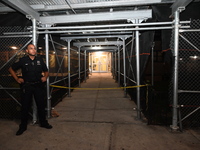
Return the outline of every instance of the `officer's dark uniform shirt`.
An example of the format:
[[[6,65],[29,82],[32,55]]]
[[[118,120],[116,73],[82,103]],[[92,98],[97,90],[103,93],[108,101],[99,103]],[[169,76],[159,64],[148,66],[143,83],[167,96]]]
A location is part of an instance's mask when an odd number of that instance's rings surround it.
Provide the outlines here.
[[[43,72],[47,72],[48,70],[48,69],[42,58],[38,57],[34,57],[36,58],[33,60],[31,60],[29,56],[24,56],[26,57],[20,58],[20,60],[12,65],[12,69],[16,71],[17,70],[21,68],[22,70],[22,77],[24,80],[24,82],[36,82],[41,81],[42,73]]]

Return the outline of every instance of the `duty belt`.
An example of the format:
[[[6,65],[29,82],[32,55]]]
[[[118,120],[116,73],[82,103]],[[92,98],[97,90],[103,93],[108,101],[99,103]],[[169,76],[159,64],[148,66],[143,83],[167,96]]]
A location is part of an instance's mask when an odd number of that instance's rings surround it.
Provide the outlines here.
[[[25,84],[36,84],[41,83],[41,81],[38,81],[34,82],[25,82]]]

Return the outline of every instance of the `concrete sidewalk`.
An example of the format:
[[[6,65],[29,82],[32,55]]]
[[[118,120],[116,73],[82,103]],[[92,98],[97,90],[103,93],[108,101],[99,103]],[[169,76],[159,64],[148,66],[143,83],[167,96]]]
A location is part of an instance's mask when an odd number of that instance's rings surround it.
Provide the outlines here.
[[[18,122],[5,120],[0,120],[0,149],[5,150],[81,150],[200,150],[200,131],[187,130],[182,133],[171,133],[169,128],[160,126],[146,125],[146,123],[135,119],[137,112],[132,109],[137,106],[128,98],[124,98],[124,94],[122,90],[115,89],[107,90],[90,90],[76,89],[71,93],[71,97],[64,98],[54,109],[59,113],[60,117],[49,119],[49,123],[53,125],[53,129],[50,130],[41,128],[37,125],[29,125],[27,130],[20,136],[15,136],[15,134],[18,129]],[[117,87],[117,83],[112,78],[111,73],[93,73],[87,81],[88,82],[80,84],[82,88],[88,88]]]

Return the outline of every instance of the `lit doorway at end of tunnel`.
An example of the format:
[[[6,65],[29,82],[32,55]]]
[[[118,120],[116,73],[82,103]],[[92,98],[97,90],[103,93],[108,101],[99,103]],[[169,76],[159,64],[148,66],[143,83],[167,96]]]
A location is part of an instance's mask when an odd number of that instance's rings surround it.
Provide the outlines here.
[[[90,72],[111,72],[111,52],[105,52],[99,51],[97,52],[92,52],[89,59]]]

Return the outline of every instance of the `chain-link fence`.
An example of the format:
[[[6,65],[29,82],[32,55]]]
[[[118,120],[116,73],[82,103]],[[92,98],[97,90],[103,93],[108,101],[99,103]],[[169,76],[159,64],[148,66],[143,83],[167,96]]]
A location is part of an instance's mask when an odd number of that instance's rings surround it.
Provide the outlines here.
[[[50,35],[49,54],[49,63],[50,61],[49,68],[50,84],[57,86],[61,86],[68,87],[68,57],[67,42],[64,41]],[[78,59],[78,55],[77,48],[75,47],[71,47],[70,58],[70,65],[71,83],[71,87],[77,86],[79,83],[78,70],[79,72]],[[52,106],[55,106],[61,99],[62,101],[63,96],[67,94],[68,90],[69,89],[50,87],[51,102]],[[81,63],[80,64],[81,79],[79,80],[83,81],[84,79],[84,55],[85,54],[81,53],[80,58]]]
[[[200,32],[197,30],[196,31],[190,32],[180,32],[179,35],[179,60],[178,65],[179,63],[178,72],[178,102],[179,110],[178,108],[179,116],[179,125],[183,125],[184,128],[189,127],[199,127],[200,125]],[[196,29],[200,29],[200,20],[192,20],[191,25],[191,29]],[[172,87],[171,90],[173,89]]]
[[[8,36],[4,38],[1,37],[0,40],[0,77],[1,75],[0,84],[0,118],[15,118],[19,117],[20,105],[20,93],[19,86],[16,82],[13,77],[11,77],[8,71],[8,69],[12,63],[18,60],[19,58],[24,56],[25,54],[24,50],[24,46],[28,44],[31,40],[31,38],[29,37],[23,37],[19,36]],[[14,26],[16,27],[0,27],[0,36],[4,36],[4,33],[20,32],[24,32],[26,31],[26,27],[23,28],[19,26]],[[16,73],[20,76],[20,71]]]
[[[154,31],[143,31],[139,37],[139,53],[140,57],[139,66],[138,68],[136,62],[137,61],[136,54],[137,56],[136,47],[136,43],[135,38],[134,36],[126,40],[125,58],[125,67],[124,65],[123,54],[122,48],[116,55],[116,68],[117,72],[116,75],[116,79],[119,83],[120,81],[120,86],[136,86],[137,84],[137,72],[139,69],[140,75],[140,85],[145,85],[146,83],[144,79],[143,79],[145,75],[145,70],[148,59],[150,55],[150,52],[152,48],[152,44],[154,39]],[[149,109],[148,104],[149,106],[149,101],[150,89],[147,87],[141,87],[140,90],[140,108],[136,110],[139,111],[145,115],[145,117],[149,119]],[[127,93],[136,104],[137,104],[137,89],[135,88],[127,88],[126,91],[126,95]],[[126,72],[126,85],[124,85],[124,75]],[[124,74],[124,66],[126,69]],[[120,63],[117,62],[120,60]],[[120,73],[120,74],[117,73],[121,72]]]
[[[25,46],[32,42],[32,37],[29,35],[23,35],[23,31],[24,32],[28,32],[27,27],[15,26],[17,27],[0,27],[0,48],[1,46],[0,53],[0,73],[1,77],[0,82],[0,118],[9,119],[19,118],[20,116],[21,103],[20,96],[20,90],[19,85],[9,73],[8,69],[11,65],[13,63],[25,55]],[[68,65],[67,42],[61,40],[57,37],[50,36],[49,41],[49,70],[50,76],[49,78],[51,83],[55,85],[66,86],[68,85]],[[78,54],[76,50],[72,46],[70,56],[70,60],[71,68],[70,66],[71,80],[71,86],[77,86],[79,82],[78,75]],[[67,89],[59,89],[51,87],[50,89],[51,101],[51,105],[54,106],[63,98],[63,96],[67,94]],[[38,38],[37,47],[38,56],[42,57],[45,61],[45,44],[44,35],[40,35]],[[81,82],[84,78],[84,54],[81,54]],[[18,76],[21,76],[21,72],[20,69],[17,73]],[[21,33],[20,35],[15,35],[16,32]],[[30,110],[30,114],[33,112]]]

